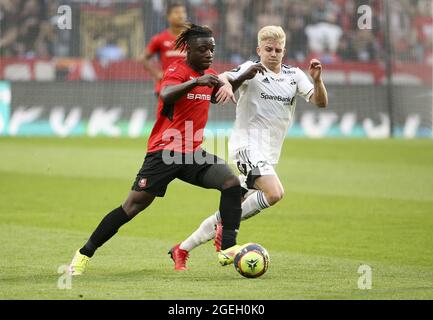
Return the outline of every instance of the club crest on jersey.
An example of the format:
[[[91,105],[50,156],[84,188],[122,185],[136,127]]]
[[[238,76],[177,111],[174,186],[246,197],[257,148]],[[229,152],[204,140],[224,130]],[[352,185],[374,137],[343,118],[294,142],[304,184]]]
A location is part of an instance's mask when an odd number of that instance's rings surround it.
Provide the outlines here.
[[[188,93],[187,95],[187,99],[190,100],[203,100],[210,101],[211,99],[211,95],[205,94],[200,94]]]
[[[285,74],[296,74],[296,71],[294,70],[286,69],[286,67],[282,69],[284,75]]]
[[[143,178],[139,180],[138,185],[140,188],[144,188],[145,187],[147,183],[147,179],[145,178]]]

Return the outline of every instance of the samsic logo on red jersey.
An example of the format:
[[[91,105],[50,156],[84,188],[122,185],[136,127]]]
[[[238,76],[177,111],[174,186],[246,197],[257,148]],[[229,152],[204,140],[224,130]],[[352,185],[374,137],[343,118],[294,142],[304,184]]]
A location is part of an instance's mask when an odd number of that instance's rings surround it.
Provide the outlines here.
[[[187,95],[187,99],[190,100],[205,100],[210,101],[211,99],[211,95],[202,94],[198,94],[188,93]]]

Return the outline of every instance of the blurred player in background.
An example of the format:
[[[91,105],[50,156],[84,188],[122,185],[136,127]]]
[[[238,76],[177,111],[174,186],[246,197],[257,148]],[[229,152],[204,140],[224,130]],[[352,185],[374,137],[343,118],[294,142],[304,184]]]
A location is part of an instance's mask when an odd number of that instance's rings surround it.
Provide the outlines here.
[[[143,64],[144,68],[149,72],[156,82],[154,88],[156,95],[159,95],[161,87],[161,80],[166,69],[174,62],[184,60],[186,56],[186,53],[174,48],[176,39],[185,28],[187,17],[186,9],[185,5],[180,2],[173,2],[167,5],[167,19],[169,26],[166,30],[152,37],[143,54],[140,60]],[[151,59],[156,55],[158,55],[160,62],[160,67],[156,66]]]
[[[282,199],[284,190],[275,170],[286,134],[294,115],[296,104],[296,97],[300,96],[320,108],[326,107],[328,103],[327,92],[321,77],[322,66],[319,60],[314,59],[310,62],[309,73],[314,82],[312,84],[303,71],[296,67],[283,65],[282,60],[286,52],[285,45],[286,37],[283,28],[276,26],[266,26],[259,31],[257,53],[261,60],[255,62],[247,61],[234,70],[224,73],[220,78],[229,85],[222,88],[217,94],[218,99],[224,101],[231,97],[239,87],[240,95],[236,110],[236,118],[234,128],[229,140],[229,156],[236,161],[239,171],[243,189],[242,220],[252,217],[262,210],[274,205]],[[221,224],[221,216],[218,211],[207,218],[193,234],[178,246],[187,252],[215,237],[216,251],[220,250],[222,229]],[[228,264],[232,263],[233,259],[229,257],[222,262]]]
[[[186,60],[176,62],[170,65],[164,75],[159,98],[157,119],[148,141],[147,153],[143,164],[137,175],[127,198],[123,204],[106,215],[94,231],[84,246],[76,252],[69,269],[72,275],[81,275],[95,251],[116,234],[119,228],[149,206],[156,197],[163,197],[170,182],[177,178],[188,183],[209,189],[217,189],[221,193],[219,211],[222,218],[223,226],[221,258],[237,250],[236,239],[241,217],[241,186],[238,178],[223,160],[201,148],[204,128],[207,122],[210,102],[222,84],[214,70],[210,69],[213,59],[215,41],[209,28],[191,25],[177,38],[175,48],[187,52]],[[187,256],[178,250],[178,246],[169,251],[174,259],[186,261]]]

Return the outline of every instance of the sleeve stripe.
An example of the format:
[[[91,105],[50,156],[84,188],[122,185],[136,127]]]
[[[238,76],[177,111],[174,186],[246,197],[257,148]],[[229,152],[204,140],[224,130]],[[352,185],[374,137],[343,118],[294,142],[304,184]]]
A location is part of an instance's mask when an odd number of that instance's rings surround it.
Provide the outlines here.
[[[312,95],[313,95],[314,91],[314,87],[312,88],[311,88],[308,92],[305,97],[306,101],[309,102]]]

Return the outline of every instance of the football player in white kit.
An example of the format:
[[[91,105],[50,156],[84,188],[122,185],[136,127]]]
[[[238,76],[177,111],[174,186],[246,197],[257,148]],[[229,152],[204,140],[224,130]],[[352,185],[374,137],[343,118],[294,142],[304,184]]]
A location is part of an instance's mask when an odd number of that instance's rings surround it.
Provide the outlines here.
[[[316,59],[311,60],[309,70],[313,83],[309,80],[304,72],[296,67],[283,65],[282,60],[285,53],[285,32],[280,26],[266,26],[259,31],[257,53],[260,58],[260,62],[247,61],[234,70],[223,73],[220,77],[225,84],[217,95],[217,101],[227,101],[231,99],[235,101],[233,93],[239,88],[240,95],[237,103],[235,124],[229,140],[229,157],[234,159],[241,174],[240,179],[245,190],[242,206],[242,221],[257,214],[262,210],[276,204],[283,198],[284,190],[275,169],[278,162],[283,142],[294,115],[297,95],[320,108],[326,107],[328,103],[327,92],[321,77],[322,67],[320,61]],[[216,250],[220,251],[222,228],[218,211],[202,222],[198,229],[179,245],[177,250],[184,250],[189,252],[196,247],[214,238]],[[181,266],[185,267],[186,259],[179,259],[188,256],[184,251],[182,255],[170,250],[171,257],[175,263],[175,269]],[[230,264],[238,250],[233,250],[219,255],[220,263],[224,265]]]

